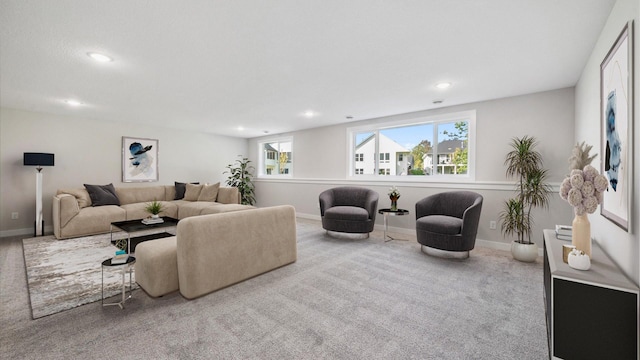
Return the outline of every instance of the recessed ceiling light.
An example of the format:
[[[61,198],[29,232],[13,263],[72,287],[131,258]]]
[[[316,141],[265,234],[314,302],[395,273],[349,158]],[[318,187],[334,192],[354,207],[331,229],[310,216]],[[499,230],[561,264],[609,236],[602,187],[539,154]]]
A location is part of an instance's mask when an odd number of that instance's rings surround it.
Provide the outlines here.
[[[353,116],[346,116],[347,121],[348,120],[352,120],[353,118]]]
[[[243,131],[244,129],[244,127],[240,126],[237,128],[239,131]]]
[[[68,105],[76,107],[81,105],[83,104],[79,101],[71,99],[65,101]]]
[[[101,62],[110,62],[114,60],[110,57],[103,54],[92,52],[90,52],[86,54],[96,61]]]
[[[452,84],[449,82],[441,82],[436,84],[436,87],[440,89],[445,89],[451,86]]]
[[[432,103],[435,104],[439,104],[443,103],[444,100],[440,99],[435,99],[437,100],[433,100]]]
[[[304,115],[306,117],[310,118],[314,116],[314,112],[310,110],[309,110],[305,112]]]

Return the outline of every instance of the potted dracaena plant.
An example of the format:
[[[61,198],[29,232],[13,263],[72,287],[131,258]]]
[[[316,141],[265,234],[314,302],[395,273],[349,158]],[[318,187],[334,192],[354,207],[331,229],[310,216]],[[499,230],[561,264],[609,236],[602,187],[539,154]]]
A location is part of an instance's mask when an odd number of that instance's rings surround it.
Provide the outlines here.
[[[505,158],[506,176],[517,180],[516,187],[516,196],[505,201],[503,210],[500,214],[501,230],[505,237],[515,235],[516,239],[512,242],[511,251],[514,258],[519,261],[530,262],[535,261],[538,255],[538,246],[531,241],[531,235],[533,223],[532,211],[536,208],[548,208],[550,195],[552,191],[547,182],[548,169],[543,169],[542,155],[535,149],[537,141],[534,137],[526,136],[521,138],[513,138],[510,144],[512,150],[507,153]]]

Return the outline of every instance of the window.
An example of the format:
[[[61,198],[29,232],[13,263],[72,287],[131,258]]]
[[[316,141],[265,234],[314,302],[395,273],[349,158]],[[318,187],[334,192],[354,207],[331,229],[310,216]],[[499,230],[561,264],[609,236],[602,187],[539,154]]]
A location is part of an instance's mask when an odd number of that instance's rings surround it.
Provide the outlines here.
[[[292,175],[292,138],[284,138],[271,141],[260,143],[259,148],[261,152],[259,159],[260,159],[260,168],[259,175],[269,175],[273,176],[282,175]]]
[[[427,180],[445,176],[458,178],[462,180],[473,180],[474,176],[475,111],[464,112],[412,119],[404,121],[348,129],[350,148],[350,158],[355,160],[350,167],[352,175],[423,177]],[[365,157],[376,161],[363,161]]]
[[[374,175],[376,167],[376,158],[375,153],[377,152],[376,147],[376,134],[371,132],[359,132],[354,134],[356,146],[352,153],[362,154],[362,161],[358,163],[358,168],[360,169],[360,173],[357,175]],[[371,155],[366,158],[371,160],[364,161],[364,153]],[[351,168],[354,169],[355,165]]]

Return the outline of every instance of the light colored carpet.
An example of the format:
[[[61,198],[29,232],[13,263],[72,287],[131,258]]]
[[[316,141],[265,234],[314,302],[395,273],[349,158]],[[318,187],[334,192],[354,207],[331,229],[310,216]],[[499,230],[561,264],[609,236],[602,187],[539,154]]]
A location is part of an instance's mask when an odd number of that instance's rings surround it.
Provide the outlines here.
[[[508,253],[480,248],[473,250],[469,259],[463,261],[439,259],[422,254],[416,240],[383,242],[381,231],[368,239],[355,241],[331,239],[316,223],[298,221],[298,262],[194,300],[185,300],[177,292],[154,300],[138,289],[124,310],[114,307],[102,308],[98,302],[34,320],[29,319],[22,307],[28,307],[19,288],[20,272],[12,268],[19,264],[20,250],[10,244],[0,244],[0,294],[7,309],[0,309],[3,330],[0,334],[4,357],[23,358],[74,359],[108,357],[127,359],[145,358],[164,359],[523,359],[544,359],[548,357],[542,288],[542,262],[527,264],[514,261]],[[7,289],[13,292],[11,298],[3,296]]]
[[[23,240],[23,249],[32,314],[35,319],[86,304],[101,300],[102,294],[102,271],[101,262],[115,255],[116,247],[110,243],[111,234],[98,235],[64,240],[56,240],[54,236],[35,237]],[[121,293],[122,276],[121,267],[104,269],[104,277],[105,299]],[[114,239],[119,239],[125,237],[122,233],[114,233]],[[138,288],[133,274],[133,287]],[[128,286],[129,280],[128,273],[125,278]]]

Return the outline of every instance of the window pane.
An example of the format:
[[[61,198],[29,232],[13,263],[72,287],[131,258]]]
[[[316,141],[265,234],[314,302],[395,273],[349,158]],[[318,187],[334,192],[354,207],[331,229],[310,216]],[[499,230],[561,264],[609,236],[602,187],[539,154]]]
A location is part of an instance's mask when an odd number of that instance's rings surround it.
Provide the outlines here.
[[[421,124],[380,130],[380,139],[379,144],[380,158],[379,169],[384,170],[384,174],[389,175],[423,175],[431,173],[432,165],[430,152],[433,141],[434,124]]]
[[[288,174],[291,172],[292,158],[291,146],[291,142],[279,142],[278,164],[279,174]]]
[[[276,158],[278,151],[278,143],[277,142],[273,143],[267,143],[263,144],[264,162],[264,173],[268,175],[272,175],[277,173],[277,165]]]
[[[464,121],[459,122],[445,123],[438,124],[438,144],[437,151],[437,174],[467,174],[468,164],[468,122]]]
[[[374,132],[355,133],[355,147],[354,152],[356,155],[356,161],[354,164],[354,174],[360,175],[364,174],[367,175],[371,175],[375,174],[375,163],[376,155],[375,151],[376,141],[376,137]]]

